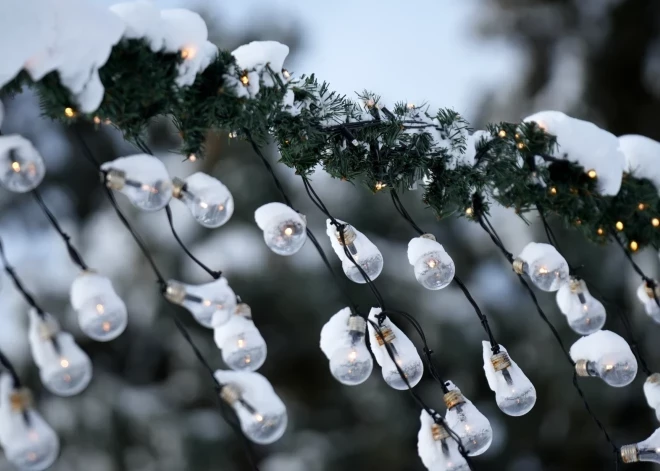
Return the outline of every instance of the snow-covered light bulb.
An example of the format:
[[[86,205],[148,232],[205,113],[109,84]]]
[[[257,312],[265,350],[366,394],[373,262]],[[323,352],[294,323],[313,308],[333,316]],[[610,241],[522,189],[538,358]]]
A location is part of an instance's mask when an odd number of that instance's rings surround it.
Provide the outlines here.
[[[456,433],[461,440],[469,456],[476,456],[482,454],[489,448],[493,438],[492,429],[489,421],[461,392],[451,381],[447,381],[446,385],[449,390],[444,396],[444,401],[448,409],[445,418],[447,425],[452,431]]]
[[[267,353],[267,347],[265,341],[252,320],[250,307],[244,303],[239,303],[229,321],[214,328],[214,339],[216,344],[221,351],[223,360],[228,367],[237,371],[256,371],[262,366],[266,359]]]
[[[241,428],[246,437],[257,444],[271,444],[278,440],[286,430],[288,419],[285,405],[277,395],[272,386],[266,378],[258,373],[217,370],[215,376],[219,383],[223,385],[220,394],[222,399],[234,408],[240,422]]]
[[[145,211],[156,211],[165,207],[172,198],[172,183],[166,168],[160,160],[153,156],[145,154],[136,154],[101,164],[102,171],[106,172],[105,181],[107,187],[120,192],[127,196],[133,205]]]
[[[33,308],[30,312],[30,321],[28,337],[33,358],[39,370],[41,380],[46,389],[59,396],[71,396],[82,392],[88,385],[92,377],[92,363],[88,356],[75,342],[71,334],[61,331],[59,325],[52,315],[45,312],[42,316]]]
[[[78,315],[78,321],[82,331],[91,338],[98,341],[109,341],[115,339],[125,330],[128,321],[127,310],[124,303],[114,290],[110,279],[91,271],[84,271],[73,282],[70,293],[71,303]]]
[[[333,376],[341,383],[347,385],[359,385],[368,379],[373,369],[373,360],[365,342],[366,322],[363,318],[355,315],[349,317],[348,324],[348,335],[350,339],[350,345],[335,349],[330,359],[330,369]]]
[[[655,283],[651,285],[645,281],[640,286],[637,291],[638,299],[641,301],[648,316],[652,318],[656,323],[660,323],[660,307],[658,304],[657,300],[660,300],[660,287]]]
[[[559,309],[567,318],[570,327],[579,334],[584,335],[588,335],[601,329],[605,323],[606,319],[606,311],[602,303],[596,299],[590,294],[584,281],[583,280],[571,277],[568,283],[561,286],[557,292],[556,299]]]
[[[660,373],[654,373],[649,376],[646,380],[643,388],[646,399],[649,406],[656,411],[656,417],[660,422]]]
[[[408,249],[408,256],[409,262],[414,268],[414,273],[417,280],[424,287],[431,290],[438,290],[447,286],[453,280],[455,273],[455,266],[453,261],[444,249],[442,245],[438,243],[432,234],[425,234],[420,237],[414,238],[409,242]]]
[[[269,203],[262,206],[255,211],[255,220],[258,226],[264,232],[264,240],[267,246],[274,252],[279,255],[288,256],[297,253],[303,246],[307,238],[305,217],[286,205],[279,203]]]
[[[367,281],[356,264],[360,267],[370,280],[374,280],[381,274],[383,267],[383,258],[381,253],[378,249],[367,237],[352,226],[340,220],[336,220],[341,226],[342,232],[328,219],[326,223],[327,228],[326,232],[330,239],[334,251],[342,262],[342,267],[347,277],[352,281],[358,283],[366,283]],[[348,250],[355,263],[351,259],[345,252]]]
[[[43,159],[39,153],[29,141],[21,136],[17,135],[2,135],[0,138],[0,184],[7,189],[14,192],[22,193],[34,190],[41,182],[45,175],[45,165]]]
[[[182,180],[178,178],[173,178],[173,197],[178,199],[186,205],[197,222],[208,228],[216,228],[225,224],[232,216],[234,209],[234,200],[227,187],[217,179],[202,172],[198,172]]]
[[[464,457],[460,454],[458,444],[443,424],[435,423],[433,419],[427,412],[423,410],[420,417],[421,426],[418,436],[418,453],[425,467],[430,471],[469,471],[470,468]]]
[[[191,312],[196,321],[203,326],[209,328],[220,326],[228,321],[236,308],[236,296],[225,278],[220,278],[211,282],[199,285],[190,285],[172,280],[168,280],[165,295],[168,301],[182,306]]]
[[[518,366],[509,356],[504,347],[499,346],[500,352],[494,355],[490,342],[483,341],[484,369],[489,386],[496,394],[496,402],[501,411],[508,415],[515,417],[525,415],[534,407],[537,397],[536,391],[532,383]]]
[[[576,364],[575,368],[578,375],[584,377],[597,377],[614,387],[625,387],[635,379],[638,369],[637,361],[627,342],[615,333],[605,330],[601,330],[590,335],[583,337],[574,343],[570,350],[570,356]]]
[[[380,332],[376,331],[372,324],[368,324],[371,345],[374,356],[381,367],[384,380],[391,387],[398,390],[408,390],[408,383],[412,387],[416,386],[422,378],[424,370],[423,363],[412,341],[385,316],[383,317],[379,308],[372,308],[368,318],[379,326]],[[400,370],[404,373],[405,380],[401,375]],[[394,362],[390,354],[394,357]]]
[[[16,389],[10,376],[3,373],[0,377],[0,445],[4,450],[7,460],[21,471],[40,471],[48,469],[57,459],[60,447],[58,438],[53,430],[33,407],[30,392],[25,389]]]
[[[647,439],[637,444],[622,446],[620,452],[623,463],[646,462],[656,463],[660,464],[660,427]]]
[[[527,274],[533,283],[541,290],[550,292],[558,290],[562,285],[568,281],[569,275],[569,270],[567,262],[552,245],[540,243],[530,242],[513,262],[514,271],[519,274]]]

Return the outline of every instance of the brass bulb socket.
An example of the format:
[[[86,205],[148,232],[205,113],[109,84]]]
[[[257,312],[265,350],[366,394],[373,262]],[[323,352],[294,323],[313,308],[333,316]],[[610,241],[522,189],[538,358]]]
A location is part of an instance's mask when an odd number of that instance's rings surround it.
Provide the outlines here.
[[[174,304],[180,305],[184,302],[186,294],[185,286],[183,284],[173,281],[168,281],[164,295],[167,300]]]
[[[436,237],[433,234],[427,233],[420,235],[421,238],[430,240],[435,241],[436,241]]]
[[[491,357],[491,362],[496,372],[501,371],[508,368],[512,365],[509,355],[505,352],[501,352],[496,354]]]
[[[183,193],[185,189],[186,183],[185,181],[177,177],[176,177],[172,179],[172,197],[176,199],[180,199],[183,197]]]
[[[21,413],[28,409],[32,407],[33,402],[33,398],[32,394],[30,390],[26,388],[21,388],[15,390],[11,392],[10,396],[10,400],[11,408],[13,412]]]
[[[443,397],[447,409],[451,409],[457,405],[465,403],[465,398],[460,391],[456,389],[448,392]]]
[[[236,306],[234,314],[238,316],[242,317],[248,320],[252,320],[252,316],[251,309],[249,305],[245,303],[240,303]]]
[[[126,181],[126,174],[124,171],[116,169],[110,169],[105,175],[105,183],[108,188],[119,191],[123,189],[125,185]]]
[[[225,402],[230,405],[232,405],[240,399],[241,393],[240,388],[233,384],[227,384],[221,387],[220,394],[220,398]]]
[[[651,286],[647,283],[645,285],[645,291],[648,297],[652,299],[655,299],[656,297],[660,298],[660,288],[656,285],[655,287]]]
[[[47,341],[52,339],[56,337],[60,330],[59,326],[52,320],[47,319],[39,323],[38,327],[39,335],[42,340]]]
[[[380,329],[380,332],[376,331],[376,335],[377,341],[379,346],[383,346],[386,343],[391,343],[396,337],[393,331],[388,327],[384,327]]]
[[[637,445],[626,445],[621,448],[620,453],[623,463],[633,463],[639,461],[639,455]]]
[[[588,361],[586,360],[578,360],[575,364],[575,369],[578,376],[583,377],[587,377],[592,376],[589,374],[588,367]]]
[[[571,278],[569,282],[569,287],[571,291],[571,293],[575,294],[579,294],[584,292],[582,281],[582,280],[575,278]]]
[[[521,258],[516,258],[512,263],[513,271],[519,275],[525,274],[524,273],[525,262]]]
[[[646,383],[653,384],[655,384],[660,383],[660,373],[653,373],[646,379]]]
[[[357,315],[351,315],[348,320],[348,325],[349,331],[364,333],[366,328],[366,320],[361,317]]]
[[[336,237],[339,243],[344,246],[351,244],[357,239],[357,234],[351,225],[344,225],[341,230],[343,233],[343,241],[342,238],[342,234],[339,229],[335,231]]]
[[[447,439],[451,436],[450,435],[444,426],[440,424],[434,423],[431,428],[432,436],[435,441],[438,441]]]

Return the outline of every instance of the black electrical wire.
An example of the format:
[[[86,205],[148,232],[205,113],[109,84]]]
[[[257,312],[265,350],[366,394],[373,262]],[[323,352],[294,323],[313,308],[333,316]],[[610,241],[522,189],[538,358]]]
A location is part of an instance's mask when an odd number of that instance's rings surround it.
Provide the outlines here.
[[[22,383],[15,369],[10,361],[0,349],[0,364],[9,374],[12,379],[14,389],[18,389],[22,387]]]
[[[660,306],[660,300],[656,292],[657,284],[655,280],[647,276],[634,260],[632,256],[619,239],[617,235],[613,232],[612,237],[616,244],[620,247],[633,268],[651,290],[654,299],[659,308]]]
[[[45,312],[37,303],[31,294],[24,286],[7,259],[3,242],[0,238],[0,258],[3,264],[5,272],[9,275],[18,291],[19,291],[25,300],[38,314],[41,318],[45,318]]]

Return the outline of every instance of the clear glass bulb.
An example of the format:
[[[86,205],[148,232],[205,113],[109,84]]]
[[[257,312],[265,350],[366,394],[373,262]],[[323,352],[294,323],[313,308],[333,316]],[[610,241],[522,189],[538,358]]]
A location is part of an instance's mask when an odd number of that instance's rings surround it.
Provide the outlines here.
[[[10,135],[6,136],[0,136],[0,170],[0,184],[10,191],[22,193],[34,190],[41,182],[45,175],[45,165],[43,159],[30,142],[21,136],[15,135]]]
[[[450,284],[454,277],[455,273],[455,266],[453,262],[446,253],[436,252],[432,252],[426,254],[418,259],[414,266],[414,273],[417,280],[424,287],[431,290],[438,290],[443,288]]]
[[[220,278],[209,283],[198,285],[190,285],[170,280],[167,285],[166,296],[170,302],[183,306],[191,313],[198,323],[207,328],[212,328],[226,323],[236,308],[236,295],[229,286],[225,278]]]
[[[639,367],[633,357],[632,361],[624,356],[618,355],[615,353],[610,353],[602,356],[598,361],[586,361],[586,371],[588,376],[600,378],[609,385],[615,387],[624,387],[630,384],[635,378]]]
[[[155,157],[145,154],[139,154],[120,158],[102,164],[101,169],[106,172],[106,185],[110,188],[120,192],[127,196],[133,205],[145,211],[156,211],[162,209],[168,204],[172,197],[173,186],[168,173],[163,163]]]
[[[654,433],[647,439],[635,445],[628,445],[621,448],[621,456],[624,463],[641,462],[648,462],[660,464],[660,429],[656,429]]]
[[[495,372],[495,377],[496,385],[495,389],[496,397],[496,402],[501,411],[510,416],[518,417],[527,414],[534,407],[537,397],[536,390],[531,382],[517,365],[512,364],[511,366]]]
[[[339,348],[335,350],[330,359],[330,369],[333,376],[340,382],[345,385],[359,385],[366,381],[370,376],[373,369],[373,360],[371,354],[366,346],[364,335],[357,332],[352,335],[351,345]]]
[[[544,291],[551,292],[558,290],[562,284],[568,280],[569,274],[569,270],[566,263],[552,263],[543,259],[535,261],[529,265],[528,274],[535,286]]]
[[[225,224],[231,217],[234,210],[234,201],[232,196],[227,187],[218,180],[202,172],[198,172],[182,180],[174,179],[175,188],[174,195],[184,202],[197,222],[206,227],[211,228],[216,228]],[[181,187],[177,197],[177,187]]]
[[[424,372],[423,364],[419,356],[405,356],[400,354],[394,344],[389,344],[393,351],[396,364],[392,361],[389,355],[382,366],[382,375],[386,383],[391,387],[398,390],[404,390],[408,389],[406,382],[401,376],[399,370],[396,366],[397,365],[402,370],[407,381],[413,387],[418,384],[422,377]]]
[[[464,402],[458,403],[448,408],[445,419],[448,427],[459,436],[469,456],[476,456],[482,454],[489,448],[493,438],[492,429],[489,421],[468,399],[461,395]],[[460,394],[459,389],[453,389],[450,393],[456,391]],[[445,400],[447,403],[447,395],[445,395]]]
[[[434,461],[428,469],[430,471],[470,471],[470,468],[464,457],[459,452],[458,445],[454,439],[448,438],[435,442],[437,456],[440,457],[435,461]]]
[[[293,218],[288,218],[286,219],[274,220],[269,223],[264,230],[264,239],[267,246],[276,254],[286,256],[292,255],[298,252],[302,248],[307,238],[305,223],[301,219]]]
[[[50,468],[58,456],[60,447],[58,438],[54,431],[44,420],[39,413],[32,409],[28,409],[23,412],[13,412],[7,422],[3,422],[3,427],[7,427],[9,433],[1,443],[8,461],[21,471],[41,471]],[[11,405],[7,405],[7,409],[11,409]]]
[[[606,311],[603,305],[590,294],[583,280],[573,278],[568,283],[561,286],[557,293],[557,304],[564,315],[566,315],[570,327],[576,332],[582,335],[588,335],[598,331],[604,326],[606,319]]]
[[[78,315],[78,321],[82,331],[92,339],[103,342],[115,339],[125,330],[128,322],[127,310],[124,303],[114,290],[111,281],[106,277],[93,272],[85,271],[74,280],[71,289],[71,303]]]
[[[288,419],[286,412],[276,413],[269,413],[256,410],[247,403],[237,401],[234,406],[240,422],[242,430],[246,436],[248,438],[255,443],[265,445],[273,443],[281,438],[286,430]]]
[[[255,326],[254,330],[249,330],[227,338],[221,347],[223,360],[227,366],[233,370],[240,371],[256,371],[262,366],[266,359],[267,355],[267,346],[263,338]]]

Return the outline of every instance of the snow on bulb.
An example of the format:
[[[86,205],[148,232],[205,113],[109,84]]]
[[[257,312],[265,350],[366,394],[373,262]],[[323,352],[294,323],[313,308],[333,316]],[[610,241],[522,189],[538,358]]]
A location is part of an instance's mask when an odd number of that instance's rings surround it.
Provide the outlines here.
[[[215,372],[215,377],[222,386],[220,395],[223,400],[234,408],[240,422],[241,429],[247,438],[255,443],[264,445],[273,443],[283,436],[286,430],[288,419],[285,405],[277,395],[272,386],[266,378],[258,373],[250,372],[243,372],[219,370]]]
[[[22,193],[34,190],[41,182],[45,175],[45,165],[43,159],[39,153],[34,147],[31,142],[19,135],[2,135],[0,138],[0,184],[7,189],[14,192]]]
[[[266,343],[251,318],[251,311],[248,305],[244,303],[240,303],[227,323],[214,328],[214,340],[221,351],[223,360],[230,369],[237,371],[256,371],[262,366],[266,359],[267,353]]]
[[[344,272],[351,281],[358,283],[366,283],[367,281],[362,273],[363,271],[370,280],[374,280],[381,274],[383,267],[383,259],[382,255],[378,249],[367,237],[352,226],[340,220],[335,220],[341,225],[341,231],[328,219],[326,223],[327,228],[326,232],[330,239],[333,249],[341,261]],[[351,257],[347,256],[347,251],[350,253]]]
[[[373,369],[373,360],[371,354],[367,348],[365,340],[366,322],[362,317],[355,315],[349,317],[347,334],[350,344],[335,349],[330,359],[330,369],[333,376],[341,383],[347,385],[359,385],[366,381],[369,377]]]
[[[433,419],[426,411],[422,411],[420,418],[421,426],[418,435],[418,453],[425,467],[430,471],[469,471],[470,469],[465,459],[461,454],[458,447],[458,443],[451,436],[445,425],[439,423],[435,423]]]
[[[269,203],[262,206],[255,211],[255,220],[258,226],[264,232],[264,240],[267,246],[274,252],[279,255],[288,256],[297,253],[302,247],[307,239],[306,226],[306,222],[305,217],[286,205],[279,203]]]
[[[562,285],[568,281],[569,275],[569,270],[567,262],[552,245],[540,243],[530,242],[513,262],[513,269],[519,274],[527,274],[533,283],[541,290],[550,292],[558,290]]]
[[[30,312],[30,321],[28,337],[33,358],[39,370],[41,380],[46,389],[59,396],[72,396],[80,393],[88,386],[92,377],[92,363],[88,356],[75,342],[71,334],[61,331],[59,325],[52,315],[44,312],[43,317],[33,308]]]
[[[570,350],[571,357],[576,364],[576,371],[579,376],[587,377],[587,376],[600,378],[612,387],[625,387],[635,379],[638,369],[637,360],[625,340],[612,332],[605,330],[601,330],[590,335],[583,337],[573,344]]]
[[[656,417],[660,422],[660,373],[654,373],[649,376],[646,380],[643,388],[646,399],[649,406],[656,411]]]
[[[453,280],[455,273],[455,269],[454,262],[444,249],[442,245],[437,242],[432,234],[425,234],[420,237],[414,238],[409,242],[408,249],[408,256],[409,262],[414,268],[414,273],[417,280],[424,287],[431,290],[438,290],[447,286]]]
[[[567,318],[570,327],[577,333],[583,335],[589,335],[601,329],[605,323],[606,319],[606,311],[602,303],[596,299],[590,294],[584,281],[576,278],[571,278],[568,283],[561,286],[557,292],[556,299],[559,309]]]
[[[83,332],[92,339],[99,341],[109,341],[115,339],[125,330],[128,321],[127,310],[124,303],[114,290],[111,281],[106,277],[90,271],[85,271],[76,278],[72,284],[70,296],[72,306],[76,310],[80,327]]]
[[[632,445],[628,445],[621,447],[620,453],[623,463],[648,462],[660,464],[660,427],[647,439],[637,444]]]
[[[380,308],[372,308],[368,318],[379,326],[380,332],[377,332],[371,323],[367,324],[374,356],[381,367],[384,380],[391,387],[398,390],[405,390],[418,384],[423,375],[424,369],[422,361],[412,341],[386,317],[379,321]],[[404,377],[400,375],[402,370]]]
[[[456,433],[461,440],[469,456],[476,456],[482,454],[489,448],[493,438],[492,429],[489,421],[461,392],[450,380],[446,384],[449,390],[444,396],[444,401],[448,409],[445,418],[447,425],[452,431]]]
[[[656,323],[660,323],[660,306],[656,300],[660,300],[660,287],[656,286],[650,286],[644,281],[639,287],[637,291],[638,299],[641,301],[648,316],[652,318]]]
[[[198,323],[210,329],[228,322],[236,307],[236,296],[225,278],[220,278],[211,282],[199,285],[190,285],[172,280],[168,281],[165,293],[165,297],[171,302],[182,306],[190,312]]]
[[[164,208],[169,202],[172,197],[172,183],[164,165],[160,160],[153,156],[145,154],[138,154],[124,157],[102,164],[101,169],[105,172],[105,181],[108,188],[119,191],[128,197],[132,204],[145,211],[156,211]]]
[[[208,228],[216,228],[225,224],[232,216],[234,209],[234,200],[227,187],[217,179],[202,172],[198,172],[182,180],[174,177],[172,195],[186,205],[197,222]]]
[[[18,469],[22,471],[40,471],[48,469],[54,463],[58,456],[60,447],[58,437],[37,411],[33,409],[30,391],[23,389],[16,389],[10,376],[4,373],[0,378],[0,445],[3,449],[8,461]]]
[[[525,415],[534,407],[537,397],[536,391],[532,383],[518,366],[509,356],[504,347],[499,346],[499,353],[493,354],[490,342],[483,342],[484,369],[489,386],[496,394],[496,402],[501,411],[508,415],[515,417]]]

